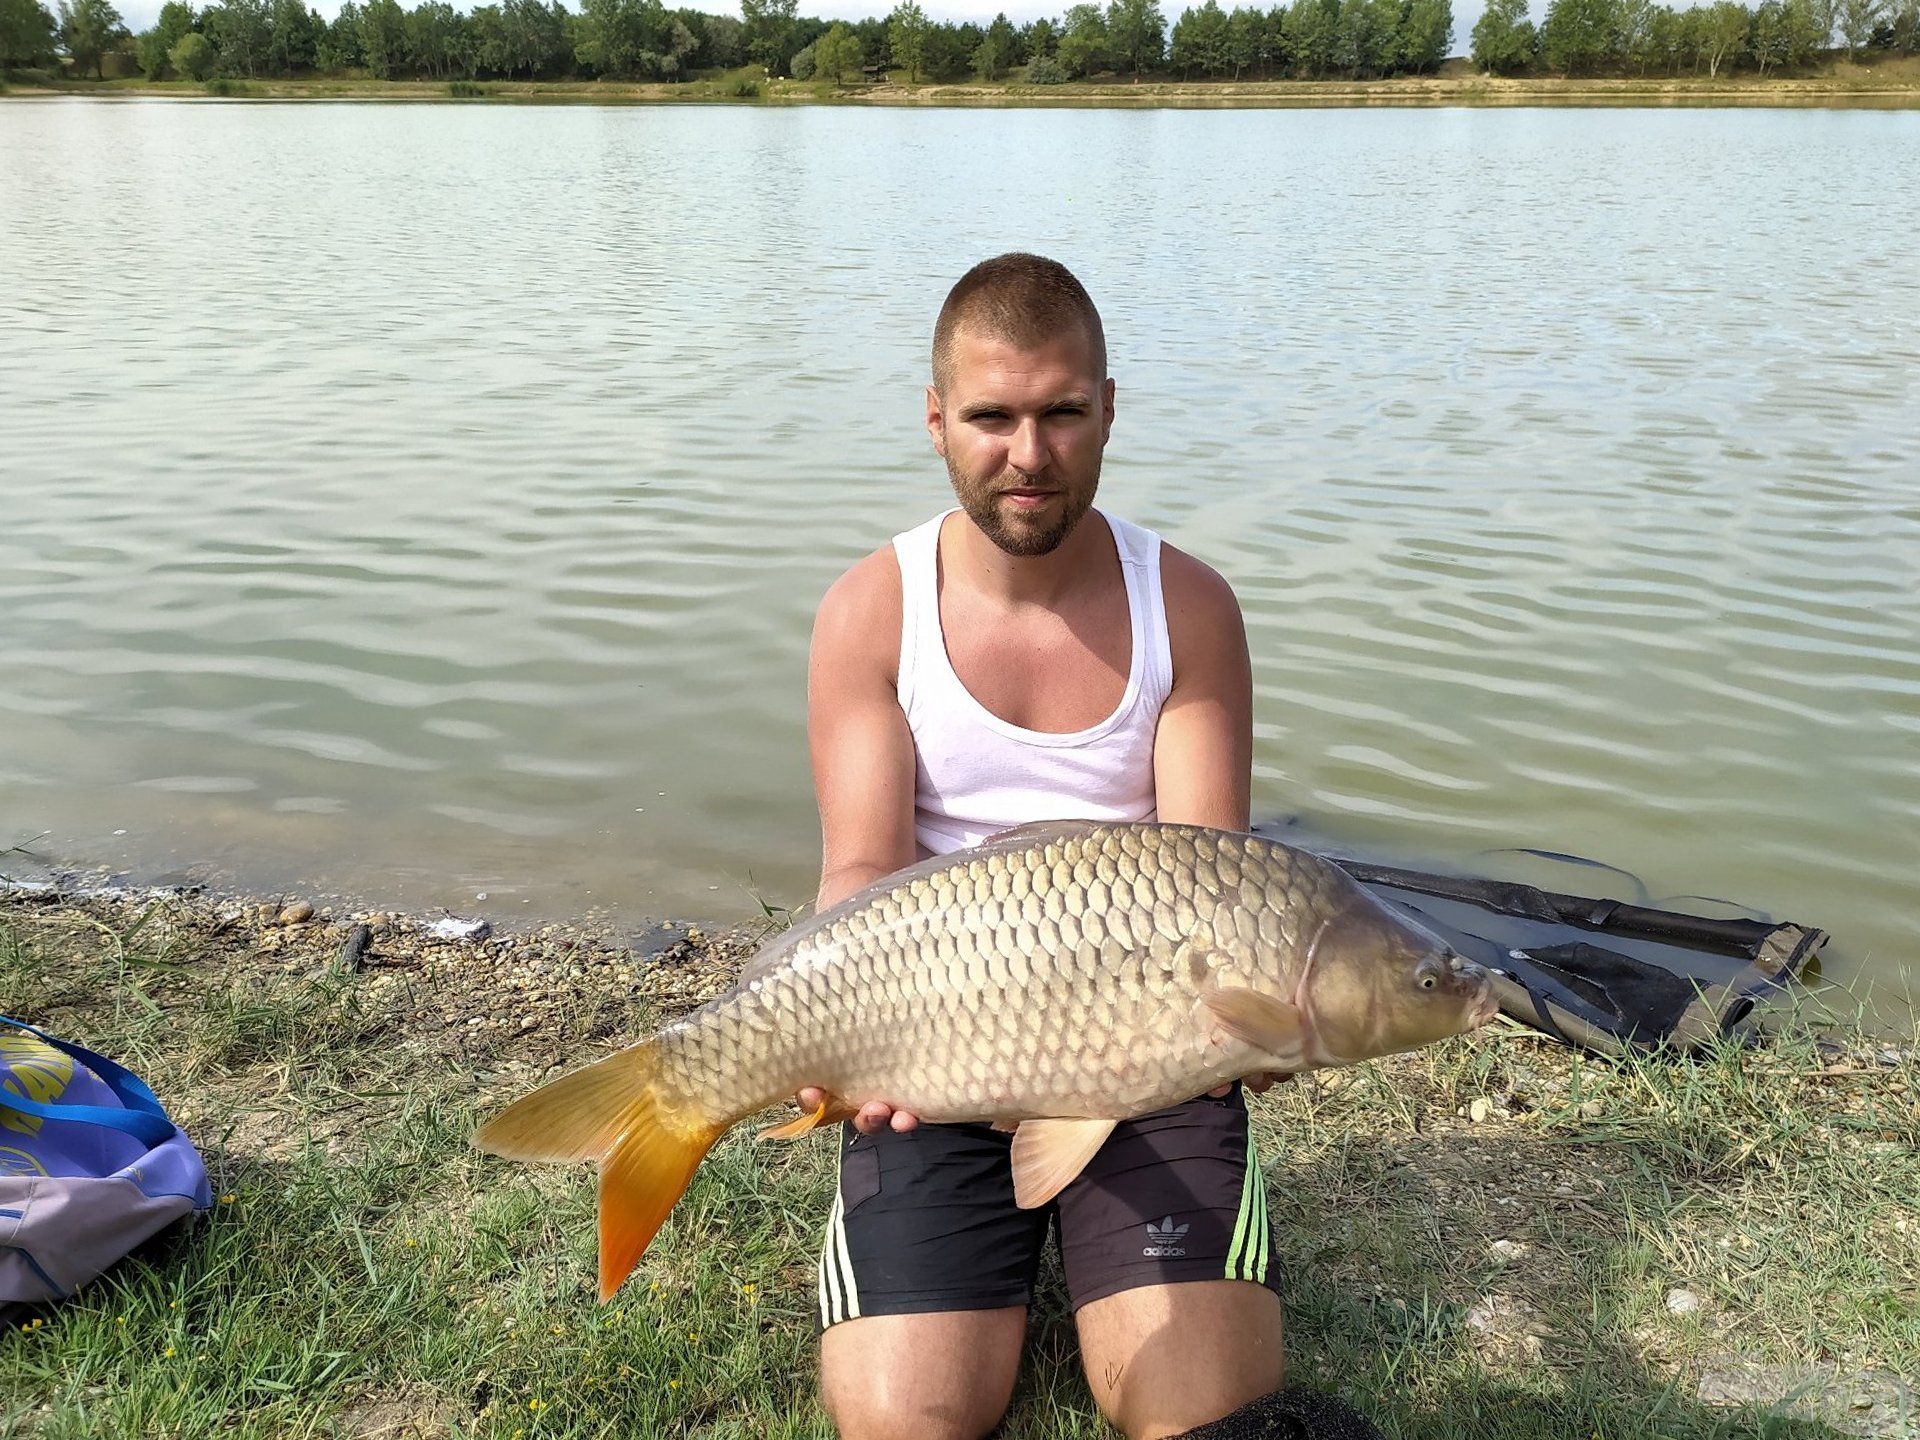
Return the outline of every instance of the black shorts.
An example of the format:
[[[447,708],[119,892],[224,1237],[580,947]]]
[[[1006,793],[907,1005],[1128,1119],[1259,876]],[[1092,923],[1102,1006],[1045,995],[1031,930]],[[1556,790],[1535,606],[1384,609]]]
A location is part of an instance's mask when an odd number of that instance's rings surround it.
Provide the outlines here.
[[[1071,1307],[1139,1286],[1223,1278],[1268,1285],[1269,1238],[1265,1192],[1240,1086],[1223,1098],[1203,1097],[1119,1125],[1083,1172],[1049,1206],[1024,1211],[1015,1204],[1009,1155],[1012,1136],[983,1125],[924,1124],[911,1132],[867,1136],[843,1126],[838,1187],[817,1269],[820,1328],[862,1316],[999,1308],[1029,1304],[1050,1219],[1056,1224]]]

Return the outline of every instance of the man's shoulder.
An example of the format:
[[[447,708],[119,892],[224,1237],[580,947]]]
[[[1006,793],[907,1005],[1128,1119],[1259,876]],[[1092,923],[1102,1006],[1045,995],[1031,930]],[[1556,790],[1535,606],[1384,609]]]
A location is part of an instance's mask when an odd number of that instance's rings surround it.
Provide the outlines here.
[[[825,592],[816,610],[811,647],[817,660],[859,669],[877,665],[891,678],[898,661],[899,637],[903,611],[901,573],[893,547],[889,544],[870,553],[843,572]]]
[[[901,571],[894,547],[889,543],[867,554],[841,574],[829,587],[820,601],[819,612],[823,617],[830,612],[849,612],[859,615],[870,615],[873,606],[889,605],[897,618],[901,605]]]
[[[1226,579],[1206,563],[1164,541],[1161,546],[1161,571],[1162,589],[1170,620],[1177,614],[1204,622],[1229,615],[1238,616],[1240,611],[1238,600]]]

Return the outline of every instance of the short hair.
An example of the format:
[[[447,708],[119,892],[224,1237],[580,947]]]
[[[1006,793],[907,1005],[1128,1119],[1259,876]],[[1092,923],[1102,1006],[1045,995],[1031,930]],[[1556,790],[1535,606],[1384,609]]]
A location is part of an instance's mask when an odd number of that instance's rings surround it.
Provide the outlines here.
[[[1015,345],[1034,346],[1052,340],[1069,327],[1080,326],[1088,338],[1098,378],[1106,379],[1107,358],[1103,327],[1097,310],[1079,280],[1061,263],[1036,255],[1014,251],[980,262],[963,275],[948,294],[935,325],[932,350],[932,368],[936,391],[945,396],[952,377],[952,355],[955,336],[961,328]]]

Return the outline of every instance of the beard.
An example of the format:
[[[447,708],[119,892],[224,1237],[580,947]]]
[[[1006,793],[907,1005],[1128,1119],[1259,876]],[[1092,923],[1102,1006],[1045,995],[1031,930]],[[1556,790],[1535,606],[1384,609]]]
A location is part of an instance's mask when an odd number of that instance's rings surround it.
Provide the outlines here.
[[[999,497],[1007,489],[1021,488],[1019,484],[974,479],[963,475],[948,456],[946,463],[952,487],[964,511],[980,530],[1001,552],[1019,559],[1047,555],[1059,547],[1091,507],[1097,488],[1097,472],[1083,491],[1069,485],[1059,485],[1060,501],[1043,515],[1027,515],[1004,506]]]

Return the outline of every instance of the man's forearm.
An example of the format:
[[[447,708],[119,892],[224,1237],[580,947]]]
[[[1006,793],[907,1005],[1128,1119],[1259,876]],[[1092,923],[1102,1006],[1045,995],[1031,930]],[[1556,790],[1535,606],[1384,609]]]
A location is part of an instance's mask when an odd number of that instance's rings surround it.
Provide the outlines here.
[[[871,863],[849,863],[824,872],[815,902],[815,913],[819,913],[892,872],[891,868]]]

